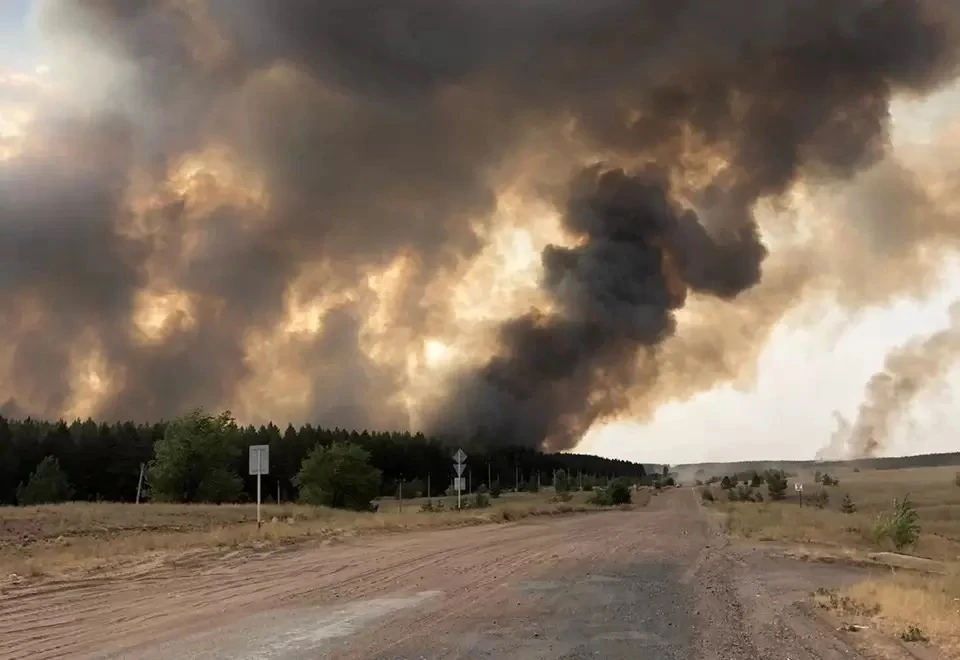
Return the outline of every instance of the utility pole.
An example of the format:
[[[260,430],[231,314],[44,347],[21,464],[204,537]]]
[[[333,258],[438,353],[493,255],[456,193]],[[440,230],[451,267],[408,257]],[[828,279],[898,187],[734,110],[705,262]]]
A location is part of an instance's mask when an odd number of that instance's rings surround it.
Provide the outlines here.
[[[519,467],[515,465],[515,492],[519,492]]]
[[[488,475],[487,488],[489,491],[492,487],[491,470],[491,464],[488,460]]]
[[[137,489],[136,498],[136,504],[139,504],[144,474],[145,464],[141,463]]]

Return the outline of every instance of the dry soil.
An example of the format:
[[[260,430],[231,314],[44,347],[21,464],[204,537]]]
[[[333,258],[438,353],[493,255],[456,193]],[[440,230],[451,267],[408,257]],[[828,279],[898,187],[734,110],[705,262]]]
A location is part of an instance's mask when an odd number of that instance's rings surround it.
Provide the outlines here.
[[[788,658],[795,660],[907,657],[899,647],[875,648],[853,633],[843,633],[799,604],[812,588],[860,578],[850,570],[775,559],[731,546],[697,503],[695,491],[684,489],[662,494],[646,509],[354,540],[254,554],[238,553],[213,561],[145,570],[138,574],[8,587],[0,596],[0,658],[282,659],[325,658],[646,658],[673,659]]]

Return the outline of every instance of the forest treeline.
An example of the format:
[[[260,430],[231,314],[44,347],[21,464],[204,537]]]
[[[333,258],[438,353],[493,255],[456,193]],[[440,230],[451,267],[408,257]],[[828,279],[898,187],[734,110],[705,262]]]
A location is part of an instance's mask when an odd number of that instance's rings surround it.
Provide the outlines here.
[[[77,421],[10,420],[0,416],[0,504],[16,504],[19,485],[26,484],[47,456],[56,460],[69,485],[72,500],[129,502],[135,500],[141,467],[154,459],[155,447],[167,432],[168,422],[153,423]],[[434,496],[449,487],[453,474],[452,455],[458,448],[416,432],[377,432],[321,428],[310,424],[282,429],[272,424],[258,426],[236,426],[228,438],[232,448],[227,469],[244,480],[240,499],[255,499],[256,479],[248,475],[248,446],[260,444],[270,445],[270,475],[263,478],[263,492],[273,500],[279,490],[281,501],[294,501],[298,495],[294,479],[312,448],[347,442],[362,446],[370,455],[369,463],[381,472],[380,495],[395,495],[399,483],[430,484]],[[469,456],[467,476],[474,487],[491,479],[505,489],[537,480],[549,486],[555,470],[564,470],[573,477],[581,474],[604,479],[615,477],[644,477],[642,464],[578,454],[546,454],[528,447],[492,446],[467,441],[461,445]]]

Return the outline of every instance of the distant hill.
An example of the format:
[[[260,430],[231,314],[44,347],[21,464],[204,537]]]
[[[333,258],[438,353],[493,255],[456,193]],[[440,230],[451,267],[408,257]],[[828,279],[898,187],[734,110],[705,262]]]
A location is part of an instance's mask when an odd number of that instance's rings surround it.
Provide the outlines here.
[[[960,466],[960,452],[893,457],[873,458],[842,461],[779,461],[775,460],[759,461],[746,461],[722,463],[708,463],[680,464],[671,467],[671,471],[677,474],[681,480],[699,478],[697,475],[711,476],[747,472],[752,470],[781,469],[790,472],[828,467],[841,467],[880,470],[927,467]]]

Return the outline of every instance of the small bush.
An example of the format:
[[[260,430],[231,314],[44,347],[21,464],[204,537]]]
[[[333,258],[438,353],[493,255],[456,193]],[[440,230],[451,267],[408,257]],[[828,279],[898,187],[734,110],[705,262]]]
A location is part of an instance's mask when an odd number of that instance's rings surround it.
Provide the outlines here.
[[[668,487],[672,487],[676,486],[676,482],[674,478],[673,477],[669,477],[665,480],[664,485]]]
[[[484,487],[483,490],[479,489],[475,492],[473,500],[473,508],[488,508],[490,505],[490,499],[486,492]]]
[[[812,505],[819,509],[824,509],[829,502],[829,496],[828,492],[824,489],[820,489],[817,493],[815,493],[811,499]]]
[[[494,481],[491,486],[490,491],[490,496],[495,499],[499,498],[501,495],[501,487],[499,481]]]
[[[613,504],[612,498],[609,489],[603,488],[595,489],[588,501],[589,504],[597,506],[612,506]]]
[[[824,473],[821,478],[820,483],[824,486],[830,487],[839,485],[839,480],[833,477],[827,473]]]
[[[907,494],[902,498],[895,499],[893,511],[881,515],[878,519],[874,529],[874,533],[877,540],[889,539],[898,551],[910,546],[914,545],[919,535],[920,528],[917,521],[918,515]]]
[[[695,480],[695,485],[698,487],[700,487],[704,485],[703,481],[699,479]]]
[[[925,633],[917,626],[909,626],[906,630],[900,633],[900,637],[903,641],[913,643],[925,643],[929,641],[929,639]]]
[[[857,509],[856,505],[853,501],[849,493],[846,493],[843,498],[840,508],[841,511],[846,514],[851,514],[855,513]]]
[[[551,499],[552,502],[568,502],[572,500],[573,494],[569,491],[557,491]]]
[[[630,504],[632,499],[630,488],[628,484],[621,480],[615,480],[607,490],[609,491],[611,500],[613,505]]]
[[[705,487],[700,490],[700,494],[701,498],[704,502],[715,502],[715,496],[713,492],[709,487]]]
[[[751,488],[759,488],[763,483],[762,477],[755,472],[751,479],[750,484]]]
[[[960,472],[958,472],[955,476],[954,484],[960,487]]]

